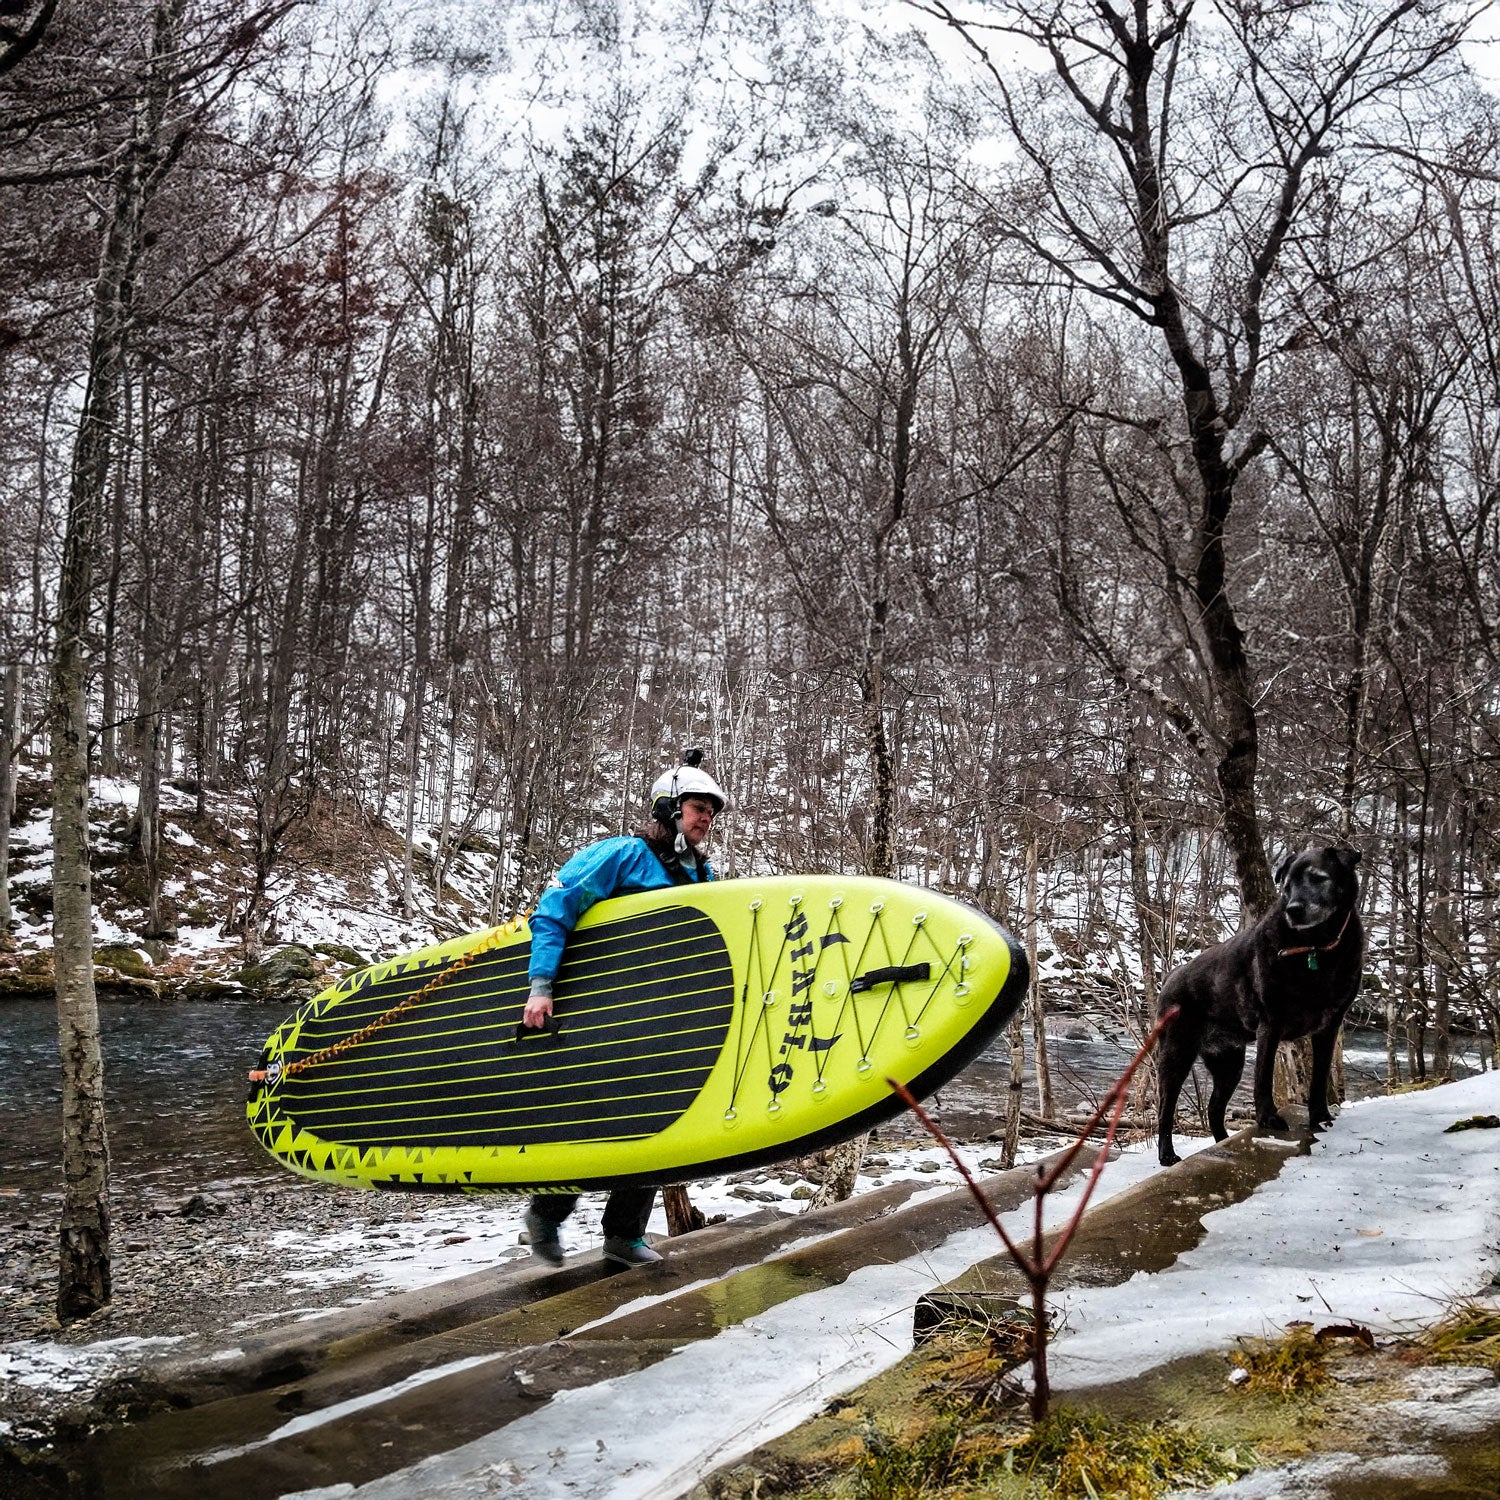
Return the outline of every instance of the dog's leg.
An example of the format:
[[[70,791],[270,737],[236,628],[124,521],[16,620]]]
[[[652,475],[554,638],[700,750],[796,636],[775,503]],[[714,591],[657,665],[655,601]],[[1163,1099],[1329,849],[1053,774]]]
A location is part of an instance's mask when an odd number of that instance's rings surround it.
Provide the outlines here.
[[[1334,1047],[1341,1022],[1337,1021],[1331,1026],[1312,1035],[1312,1068],[1308,1103],[1309,1127],[1312,1131],[1333,1123],[1333,1119],[1328,1099],[1328,1088]]]
[[[1266,1021],[1257,1028],[1256,1041],[1257,1050],[1253,1087],[1257,1127],[1264,1130],[1285,1131],[1289,1128],[1286,1120],[1275,1108],[1273,1085],[1276,1051],[1280,1041],[1280,1033]]]
[[[1177,1102],[1182,1087],[1190,1072],[1198,1050],[1201,1028],[1189,1025],[1184,1015],[1180,1014],[1166,1030],[1159,1045],[1157,1059],[1159,1107],[1158,1114],[1158,1154],[1160,1165],[1171,1166],[1180,1160],[1172,1141]]]
[[[1227,1106],[1242,1076],[1245,1062],[1245,1048],[1240,1048],[1204,1053],[1203,1059],[1213,1081],[1208,1108],[1208,1118],[1215,1140],[1226,1139],[1225,1113]]]

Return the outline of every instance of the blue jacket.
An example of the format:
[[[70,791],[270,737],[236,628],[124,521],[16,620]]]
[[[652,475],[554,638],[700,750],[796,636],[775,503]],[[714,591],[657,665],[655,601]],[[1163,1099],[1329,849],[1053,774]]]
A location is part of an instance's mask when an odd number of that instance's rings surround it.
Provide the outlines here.
[[[565,942],[576,923],[595,902],[618,895],[673,886],[672,876],[644,840],[638,837],[614,837],[586,846],[565,862],[545,890],[529,922],[532,934],[529,979],[531,993],[550,995],[561,961]],[[715,878],[706,858],[699,854],[697,881]]]

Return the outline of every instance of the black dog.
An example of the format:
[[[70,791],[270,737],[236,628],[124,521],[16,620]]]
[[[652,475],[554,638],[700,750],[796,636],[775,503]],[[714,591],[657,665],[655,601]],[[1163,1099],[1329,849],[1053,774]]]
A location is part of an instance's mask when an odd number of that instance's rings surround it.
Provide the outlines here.
[[[1243,1073],[1246,1045],[1255,1040],[1254,1100],[1258,1127],[1271,1130],[1288,1129],[1274,1103],[1271,1085],[1278,1043],[1311,1035],[1313,1062],[1308,1108],[1311,1129],[1332,1122],[1326,1092],[1336,1034],[1360,984],[1364,935],[1358,912],[1357,851],[1317,846],[1287,858],[1276,871],[1278,900],[1254,926],[1207,950],[1173,971],[1161,988],[1159,1012],[1177,1005],[1180,1013],[1166,1029],[1159,1048],[1159,1160],[1165,1166],[1179,1161],[1171,1141],[1177,1098],[1197,1056],[1202,1056],[1213,1083],[1207,1115],[1216,1140],[1225,1138],[1225,1109]]]

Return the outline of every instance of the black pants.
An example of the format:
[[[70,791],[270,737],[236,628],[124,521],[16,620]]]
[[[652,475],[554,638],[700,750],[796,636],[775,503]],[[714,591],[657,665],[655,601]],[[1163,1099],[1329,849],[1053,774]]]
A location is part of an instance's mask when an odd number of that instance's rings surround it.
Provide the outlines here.
[[[603,1216],[602,1226],[604,1237],[634,1242],[644,1237],[646,1226],[654,1206],[657,1189],[653,1186],[616,1188],[609,1193]],[[579,1194],[548,1194],[533,1196],[530,1201],[531,1209],[543,1220],[560,1226],[573,1211],[578,1201]]]

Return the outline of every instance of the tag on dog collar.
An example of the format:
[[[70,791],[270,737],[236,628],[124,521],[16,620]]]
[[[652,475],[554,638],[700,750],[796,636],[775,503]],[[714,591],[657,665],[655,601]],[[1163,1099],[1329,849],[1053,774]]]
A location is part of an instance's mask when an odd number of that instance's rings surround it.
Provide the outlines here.
[[[1319,967],[1318,956],[1316,952],[1308,953],[1307,966],[1309,970],[1317,970]]]

